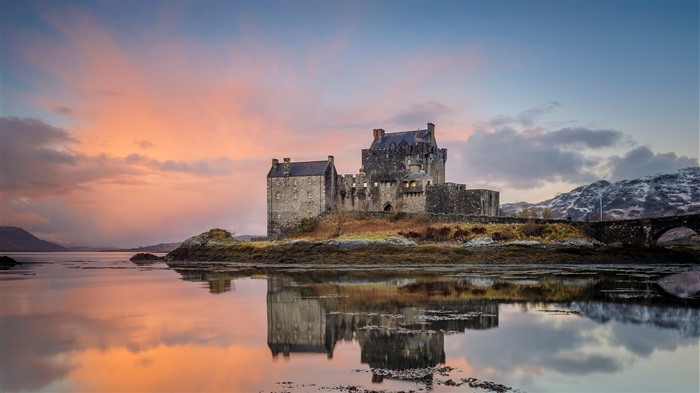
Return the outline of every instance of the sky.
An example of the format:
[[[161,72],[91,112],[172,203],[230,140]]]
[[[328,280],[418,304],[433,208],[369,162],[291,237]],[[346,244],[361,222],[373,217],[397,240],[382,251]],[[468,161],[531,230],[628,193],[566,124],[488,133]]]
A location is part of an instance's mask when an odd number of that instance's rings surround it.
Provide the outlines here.
[[[218,226],[242,234],[266,233],[266,177],[272,158],[311,161],[333,155],[339,174],[358,173],[362,150],[371,144],[373,127],[394,132],[426,128],[427,122],[435,123],[438,145],[448,149],[446,180],[501,191],[501,202],[538,202],[599,179],[617,181],[698,165],[700,145],[700,34],[698,1],[464,1],[460,2],[336,1],[1,1],[0,91],[0,224],[19,226],[40,237],[69,245],[131,247],[178,241]]]

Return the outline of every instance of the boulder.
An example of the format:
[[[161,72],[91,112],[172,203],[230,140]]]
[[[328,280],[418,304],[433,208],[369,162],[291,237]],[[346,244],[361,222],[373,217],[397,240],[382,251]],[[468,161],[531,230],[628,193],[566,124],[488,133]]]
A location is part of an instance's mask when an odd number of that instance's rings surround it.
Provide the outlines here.
[[[21,265],[23,263],[17,261],[10,257],[6,256],[2,256],[1,258],[0,256],[0,270],[4,270],[9,269],[17,265]]]

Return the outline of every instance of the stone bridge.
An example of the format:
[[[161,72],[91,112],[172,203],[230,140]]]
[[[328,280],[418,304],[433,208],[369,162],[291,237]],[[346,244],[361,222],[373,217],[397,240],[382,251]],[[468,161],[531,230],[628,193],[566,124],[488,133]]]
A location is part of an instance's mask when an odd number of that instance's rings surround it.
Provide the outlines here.
[[[647,248],[656,247],[658,239],[665,233],[672,229],[682,227],[688,228],[700,234],[700,214],[692,214],[694,215],[671,216],[665,217],[619,220],[595,222],[569,222],[580,229],[588,236],[604,243],[626,246],[633,246]]]

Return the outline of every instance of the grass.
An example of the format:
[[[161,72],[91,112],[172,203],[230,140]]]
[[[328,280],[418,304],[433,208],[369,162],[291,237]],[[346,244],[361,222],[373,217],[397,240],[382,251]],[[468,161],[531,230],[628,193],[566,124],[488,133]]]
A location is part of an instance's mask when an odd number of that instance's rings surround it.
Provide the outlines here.
[[[584,236],[578,229],[570,225],[562,223],[546,224],[527,223],[523,224],[486,224],[452,223],[431,221],[425,216],[418,215],[400,219],[381,218],[370,216],[345,217],[340,230],[338,231],[338,217],[328,216],[321,219],[312,226],[305,226],[305,230],[296,232],[288,238],[294,239],[325,240],[334,238],[347,239],[369,239],[382,240],[389,236],[404,236],[420,243],[443,242],[465,242],[480,237],[490,237],[498,241],[523,240],[534,240],[544,242]]]

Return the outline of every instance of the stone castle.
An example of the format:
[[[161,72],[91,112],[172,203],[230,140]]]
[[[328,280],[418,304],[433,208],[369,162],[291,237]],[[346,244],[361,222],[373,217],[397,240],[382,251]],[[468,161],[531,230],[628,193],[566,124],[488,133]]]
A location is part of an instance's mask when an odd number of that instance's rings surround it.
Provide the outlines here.
[[[369,148],[362,150],[362,165],[358,174],[348,175],[337,175],[332,155],[325,161],[293,162],[287,157],[281,163],[276,159],[272,159],[272,166],[267,176],[267,231],[270,238],[278,238],[292,231],[303,219],[316,217],[326,212],[378,212],[435,213],[494,216],[498,215],[499,203],[499,192],[485,189],[467,189],[466,185],[445,182],[445,166],[447,158],[447,149],[438,148],[434,123],[427,123],[427,129],[421,130],[387,133],[382,129],[373,129],[373,141]]]

